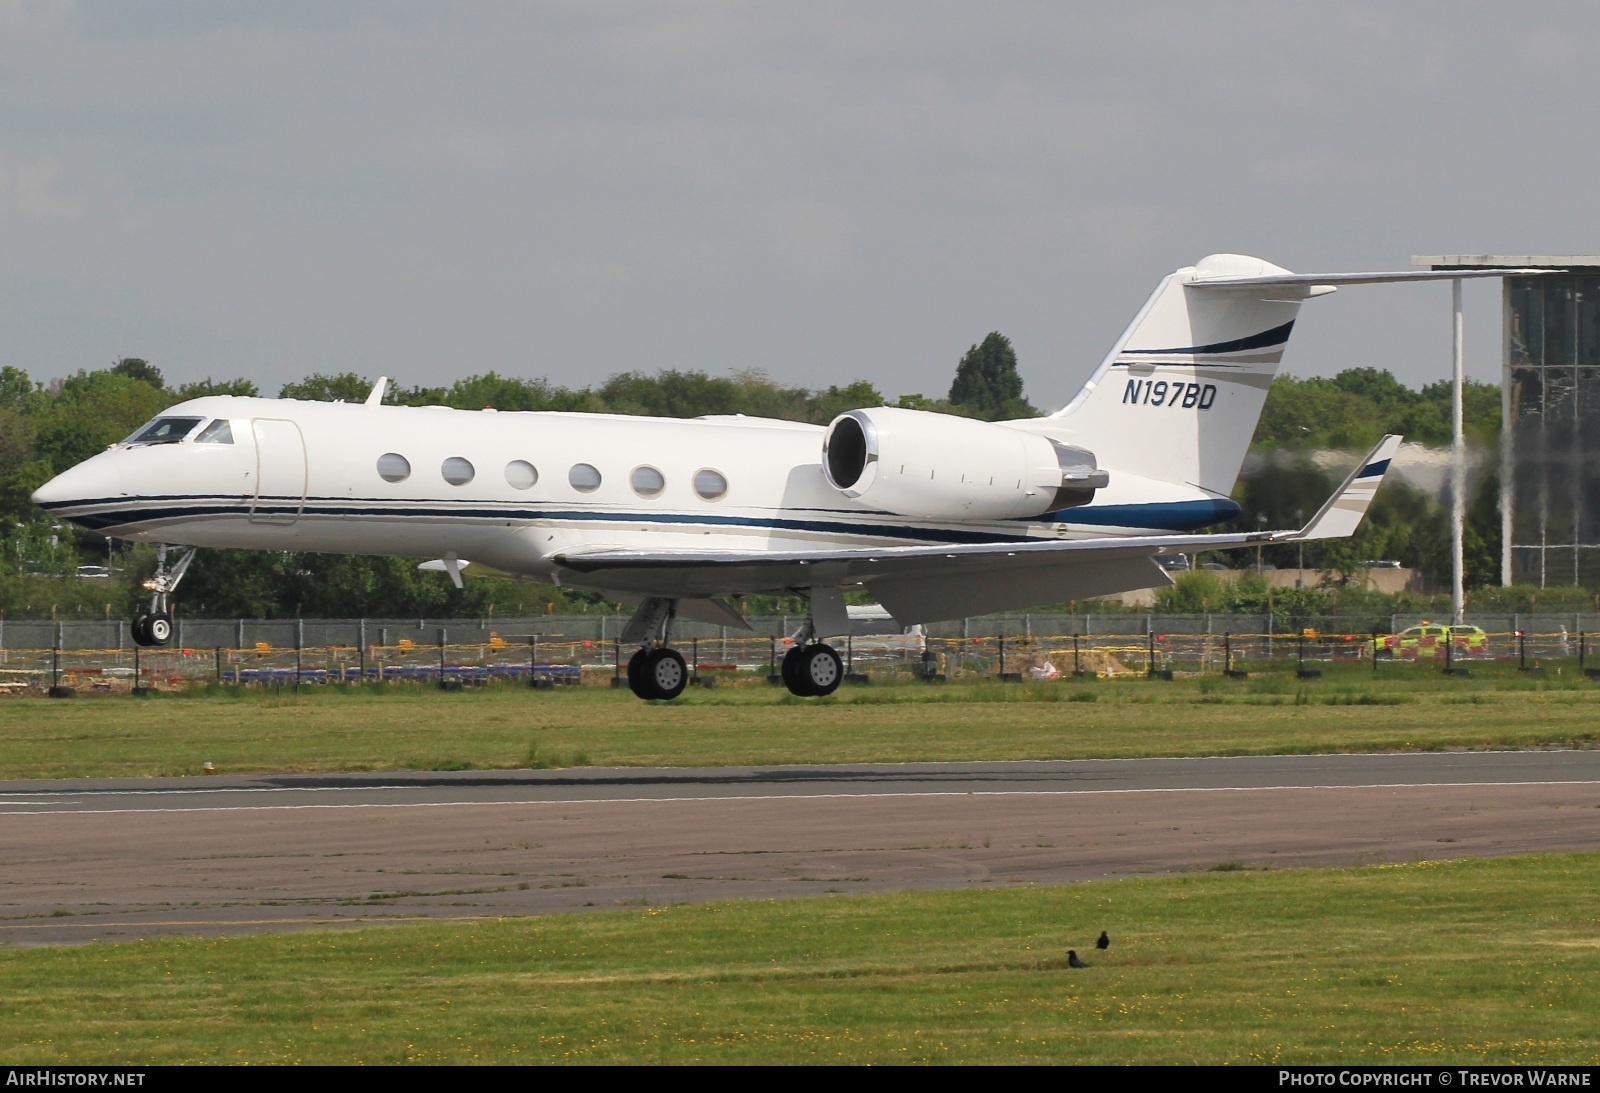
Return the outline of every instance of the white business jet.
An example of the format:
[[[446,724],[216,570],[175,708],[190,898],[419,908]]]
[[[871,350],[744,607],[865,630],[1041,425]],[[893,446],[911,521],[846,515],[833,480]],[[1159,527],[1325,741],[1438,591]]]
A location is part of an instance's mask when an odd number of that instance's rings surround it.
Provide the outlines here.
[[[49,481],[32,496],[46,510],[107,535],[159,544],[150,608],[133,620],[138,643],[164,646],[172,637],[170,601],[195,552],[167,566],[170,545],[414,556],[461,586],[464,573],[538,577],[638,605],[622,638],[639,649],[629,661],[629,683],[640,698],[674,699],[689,679],[684,659],[669,643],[674,617],[745,627],[730,600],[751,593],[800,594],[810,614],[783,662],[783,679],[796,695],[829,695],[842,679],[841,658],[822,638],[848,632],[845,592],[866,590],[904,625],[1077,599],[1169,583],[1154,558],[1180,552],[1349,536],[1363,517],[1401,438],[1386,436],[1307,525],[1299,530],[1207,535],[1193,533],[1240,512],[1229,496],[1301,303],[1343,284],[1506,274],[1509,270],[1296,275],[1256,258],[1222,254],[1167,275],[1075,399],[1049,417],[993,423],[879,405],[845,412],[826,427],[738,416],[677,420],[608,415],[385,406],[381,379],[364,405],[214,396],[180,403],[114,446]]]

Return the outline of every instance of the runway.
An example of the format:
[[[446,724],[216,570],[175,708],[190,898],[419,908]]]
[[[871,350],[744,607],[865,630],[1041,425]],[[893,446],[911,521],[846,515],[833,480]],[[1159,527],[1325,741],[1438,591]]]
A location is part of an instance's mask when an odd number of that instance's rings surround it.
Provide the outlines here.
[[[732,898],[764,898],[872,891],[1055,883],[1241,865],[1277,868],[1600,848],[1600,751],[1556,750],[829,767],[608,769],[241,776],[193,779],[0,782],[0,944],[28,945],[443,918],[483,918]]]

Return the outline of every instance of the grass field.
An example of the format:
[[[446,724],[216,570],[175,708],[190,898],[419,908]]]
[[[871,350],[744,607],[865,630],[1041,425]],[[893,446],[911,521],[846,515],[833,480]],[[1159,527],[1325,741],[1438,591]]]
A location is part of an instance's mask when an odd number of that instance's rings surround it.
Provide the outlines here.
[[[494,922],[24,950],[0,953],[0,1052],[11,1065],[236,1062],[378,1063],[637,1062],[1578,1063],[1600,1063],[1599,853],[1276,873],[1224,872],[1029,890],[925,893],[672,907]],[[1066,948],[1087,956],[1089,969],[1066,969]],[[1106,928],[1114,946],[1096,954],[1090,941]]]
[[[512,768],[589,765],[722,765],[1209,755],[1480,747],[1593,746],[1600,742],[1600,686],[1578,677],[1481,671],[1472,679],[1447,679],[1427,668],[1396,664],[1377,677],[1360,667],[1308,683],[1289,678],[1095,681],[1018,685],[905,683],[845,689],[827,700],[802,700],[762,685],[691,691],[674,703],[641,703],[625,692],[591,687],[540,692],[507,685],[449,694],[417,686],[206,690],[148,698],[0,699],[0,778],[195,775],[210,761],[219,773],[261,771]]]

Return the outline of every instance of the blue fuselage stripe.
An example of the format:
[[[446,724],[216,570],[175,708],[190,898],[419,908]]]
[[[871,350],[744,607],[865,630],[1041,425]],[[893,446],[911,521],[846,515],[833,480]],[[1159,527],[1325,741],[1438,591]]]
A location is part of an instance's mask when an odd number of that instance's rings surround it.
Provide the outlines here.
[[[366,507],[329,499],[268,498],[252,506],[235,497],[175,496],[143,500],[130,506],[127,497],[54,503],[46,507],[87,528],[101,532],[136,525],[211,517],[285,517],[351,519],[460,519],[525,523],[565,521],[694,526],[717,526],[892,538],[931,543],[997,543],[1015,541],[1022,536],[1000,532],[914,526],[814,516],[807,518],[567,509],[494,508],[472,503],[442,506],[436,501],[423,501],[413,508],[378,502]],[[1195,501],[1077,507],[1046,514],[1018,524],[1054,523],[1183,532],[1233,518],[1240,511],[1237,504],[1224,498]]]

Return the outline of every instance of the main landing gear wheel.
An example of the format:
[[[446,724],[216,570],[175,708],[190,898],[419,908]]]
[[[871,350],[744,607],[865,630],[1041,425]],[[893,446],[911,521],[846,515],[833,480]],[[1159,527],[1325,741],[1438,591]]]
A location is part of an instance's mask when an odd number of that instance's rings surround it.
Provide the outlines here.
[[[646,699],[673,700],[682,693],[688,683],[688,670],[685,660],[675,649],[664,647],[642,651],[630,659],[629,672],[630,687],[639,698]]]
[[[842,660],[832,647],[821,643],[792,649],[785,657],[783,674],[790,693],[803,697],[825,697],[837,690],[842,681],[844,673]]]
[[[800,681],[799,666],[805,651],[805,645],[795,645],[786,651],[780,666],[780,676],[786,688],[792,693],[798,696],[805,696],[807,693]]]

